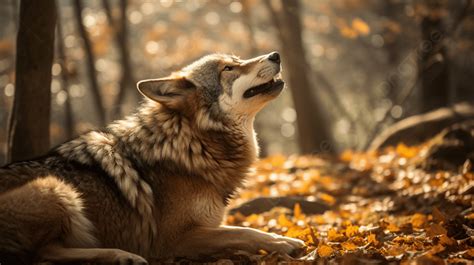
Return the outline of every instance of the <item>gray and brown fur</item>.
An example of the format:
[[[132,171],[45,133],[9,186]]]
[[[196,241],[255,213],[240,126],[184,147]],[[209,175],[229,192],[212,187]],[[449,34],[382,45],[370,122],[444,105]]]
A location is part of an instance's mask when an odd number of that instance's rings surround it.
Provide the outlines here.
[[[263,249],[288,253],[304,245],[301,241],[246,228],[221,226],[224,210],[228,200],[242,184],[251,165],[257,157],[258,150],[252,125],[255,114],[268,102],[280,93],[283,83],[269,85],[267,89],[248,99],[243,98],[243,93],[249,89],[273,80],[280,70],[279,59],[274,53],[243,61],[233,56],[217,54],[207,56],[165,78],[140,81],[137,88],[147,98],[135,114],[113,123],[103,130],[89,132],[59,146],[45,156],[32,161],[18,162],[0,168],[0,264],[27,264],[38,261],[90,261],[95,262],[145,264],[147,258],[194,257],[211,254],[226,249],[238,249],[254,252]]]

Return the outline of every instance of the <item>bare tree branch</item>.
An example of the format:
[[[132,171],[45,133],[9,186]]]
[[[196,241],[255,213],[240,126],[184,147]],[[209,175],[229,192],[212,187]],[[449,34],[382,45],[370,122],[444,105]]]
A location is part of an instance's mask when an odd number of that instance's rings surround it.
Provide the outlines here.
[[[93,98],[100,127],[106,124],[106,115],[104,106],[97,78],[95,67],[95,57],[92,49],[92,45],[87,32],[83,23],[82,11],[83,9],[82,5],[81,0],[74,0],[74,8],[75,16],[80,35],[83,40],[84,48],[86,55],[87,70],[90,82],[90,86]]]
[[[136,81],[134,77],[129,54],[128,37],[127,17],[126,13],[128,4],[126,0],[120,0],[120,17],[117,21],[113,17],[111,7],[108,0],[102,0],[102,2],[109,24],[113,29],[120,56],[120,60],[122,68],[122,72],[119,91],[113,105],[113,117],[118,118],[121,114],[121,107],[128,91],[133,97],[136,102],[138,101],[138,94],[135,88]]]

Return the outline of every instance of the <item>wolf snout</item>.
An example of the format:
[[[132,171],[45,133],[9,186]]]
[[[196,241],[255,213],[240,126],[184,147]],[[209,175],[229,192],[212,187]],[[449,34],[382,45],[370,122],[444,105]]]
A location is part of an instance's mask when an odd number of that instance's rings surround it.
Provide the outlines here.
[[[273,52],[268,55],[268,59],[273,62],[279,64],[281,61],[280,56],[278,52]]]

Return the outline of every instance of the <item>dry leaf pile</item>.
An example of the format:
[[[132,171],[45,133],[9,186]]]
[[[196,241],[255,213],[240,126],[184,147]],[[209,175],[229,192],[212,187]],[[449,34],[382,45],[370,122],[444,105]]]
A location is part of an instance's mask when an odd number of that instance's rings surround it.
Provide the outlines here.
[[[394,148],[389,148],[379,153],[357,153],[349,151],[344,152],[339,159],[325,159],[308,156],[272,156],[258,162],[256,170],[248,181],[247,186],[232,203],[235,206],[258,196],[285,196],[289,198],[297,198],[302,201],[323,202],[330,209],[317,214],[306,214],[298,202],[291,208],[281,207],[277,202],[272,209],[259,214],[254,213],[246,216],[238,212],[227,215],[226,224],[252,227],[304,240],[308,247],[294,260],[289,257],[263,251],[258,255],[251,256],[238,253],[230,258],[235,262],[265,262],[290,261],[298,263],[314,261],[319,263],[374,264],[443,264],[447,263],[472,264],[474,257],[474,212],[473,207],[474,185],[474,175],[469,160],[457,171],[443,171],[425,172],[420,166],[426,158],[427,145],[409,147],[401,144]]]

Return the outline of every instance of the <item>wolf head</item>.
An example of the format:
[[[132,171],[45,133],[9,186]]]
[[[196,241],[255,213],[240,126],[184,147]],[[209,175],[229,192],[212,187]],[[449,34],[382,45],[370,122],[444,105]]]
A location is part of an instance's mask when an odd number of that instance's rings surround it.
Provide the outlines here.
[[[227,120],[235,121],[252,120],[256,114],[260,110],[271,100],[277,97],[284,87],[284,82],[278,77],[281,69],[280,62],[280,55],[276,52],[245,60],[230,55],[220,54],[214,54],[206,56],[185,67],[181,70],[163,78],[143,80],[138,83],[138,90],[146,97],[159,103],[166,108],[201,122],[200,127],[208,128]]]

